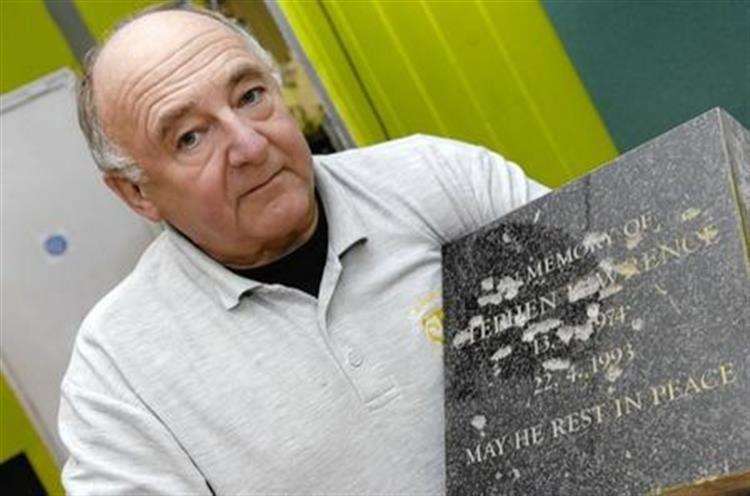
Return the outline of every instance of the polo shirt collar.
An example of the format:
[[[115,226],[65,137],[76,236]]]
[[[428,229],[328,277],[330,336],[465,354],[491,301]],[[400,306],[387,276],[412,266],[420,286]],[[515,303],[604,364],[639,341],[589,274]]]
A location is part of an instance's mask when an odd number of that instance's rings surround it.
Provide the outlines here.
[[[328,220],[329,253],[332,249],[339,258],[354,245],[367,239],[365,223],[353,202],[349,193],[337,184],[328,165],[321,165],[326,159],[319,157],[313,157],[314,163],[313,168],[315,184]],[[227,310],[234,308],[245,293],[263,285],[259,282],[236,274],[209,256],[195,245],[181,233],[168,224],[163,223],[167,237],[186,263],[182,264],[191,277],[200,284],[205,284],[220,304]]]
[[[314,170],[316,187],[322,202],[327,217],[329,229],[329,252],[332,248],[335,254],[340,257],[354,245],[367,239],[366,225],[351,196],[350,192],[344,189],[340,184],[341,180],[334,177],[337,173],[335,164],[329,166],[324,156],[314,156]]]
[[[168,224],[164,223],[166,233],[168,238],[177,249],[181,257],[182,265],[192,280],[209,290],[211,296],[215,297],[222,306],[228,310],[236,306],[240,298],[245,292],[250,291],[261,285],[259,282],[239,276],[209,256],[195,245],[184,235]]]

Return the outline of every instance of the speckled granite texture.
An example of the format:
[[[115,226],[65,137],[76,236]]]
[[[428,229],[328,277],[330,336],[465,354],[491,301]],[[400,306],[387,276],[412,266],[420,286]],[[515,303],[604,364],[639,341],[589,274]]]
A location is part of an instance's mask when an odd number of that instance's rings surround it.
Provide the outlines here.
[[[447,491],[449,495],[639,495],[658,492],[660,488],[725,473],[750,469],[750,266],[748,251],[750,188],[750,134],[724,112],[716,108],[629,152],[586,177],[513,212],[482,230],[443,247],[444,273]]]

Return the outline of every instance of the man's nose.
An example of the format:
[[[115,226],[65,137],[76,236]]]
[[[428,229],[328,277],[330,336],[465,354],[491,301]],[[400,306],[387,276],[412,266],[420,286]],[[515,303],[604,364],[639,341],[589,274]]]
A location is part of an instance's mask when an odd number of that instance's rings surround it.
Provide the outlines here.
[[[235,117],[227,125],[230,136],[230,141],[228,153],[228,160],[230,165],[234,167],[240,167],[244,165],[257,165],[265,163],[268,155],[269,143],[266,137],[251,126]]]

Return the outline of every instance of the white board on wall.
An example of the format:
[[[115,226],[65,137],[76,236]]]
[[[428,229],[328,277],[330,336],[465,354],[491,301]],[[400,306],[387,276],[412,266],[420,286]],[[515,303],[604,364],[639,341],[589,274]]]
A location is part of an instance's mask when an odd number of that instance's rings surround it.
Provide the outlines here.
[[[74,92],[75,76],[69,69],[62,69],[16,91],[3,95],[0,101],[0,172],[1,320],[3,372],[44,440],[60,463],[67,455],[57,433],[56,422],[61,380],[68,363],[77,329],[89,309],[133,268],[139,256],[158,230],[131,212],[104,185],[77,124]]]

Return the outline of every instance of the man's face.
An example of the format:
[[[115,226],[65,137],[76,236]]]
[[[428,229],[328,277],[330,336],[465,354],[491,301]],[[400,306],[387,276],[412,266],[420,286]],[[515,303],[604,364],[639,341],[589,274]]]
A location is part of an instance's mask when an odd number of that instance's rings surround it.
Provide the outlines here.
[[[294,120],[284,107],[278,86],[263,63],[249,51],[243,38],[215,20],[194,13],[163,12],[138,19],[115,37],[103,51],[94,69],[95,96],[105,131],[141,165],[148,179],[138,188],[151,209],[146,215],[153,220],[166,220],[221,263],[239,266],[260,265],[278,258],[297,246],[312,232],[316,219],[310,151]]]

